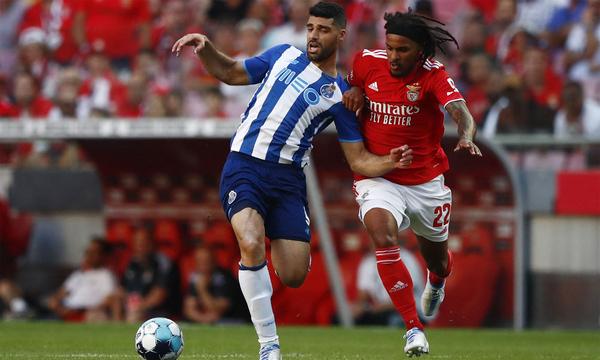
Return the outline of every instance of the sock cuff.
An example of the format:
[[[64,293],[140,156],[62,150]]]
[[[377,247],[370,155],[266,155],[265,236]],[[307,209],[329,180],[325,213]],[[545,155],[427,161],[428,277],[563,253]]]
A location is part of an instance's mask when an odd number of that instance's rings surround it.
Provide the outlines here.
[[[239,262],[239,270],[258,271],[265,267],[267,265],[267,261],[265,260],[262,264],[255,266],[246,266]]]
[[[400,252],[400,247],[398,246],[393,246],[391,247],[379,247],[375,249],[375,254],[377,255],[381,253],[381,254],[395,252]]]
[[[396,262],[401,260],[400,252],[400,248],[397,246],[393,247],[383,248],[376,248],[375,253],[376,259],[378,264],[387,264]]]

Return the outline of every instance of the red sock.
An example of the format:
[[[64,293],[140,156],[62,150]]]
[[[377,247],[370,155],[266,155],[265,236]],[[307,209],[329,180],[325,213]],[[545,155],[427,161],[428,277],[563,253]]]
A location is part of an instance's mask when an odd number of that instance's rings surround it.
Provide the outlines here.
[[[439,275],[429,271],[429,280],[431,285],[435,287],[439,288],[443,286],[445,282],[445,279],[450,275],[452,268],[453,262],[453,258],[452,254],[449,249],[448,252],[448,261],[446,269],[445,274]]]
[[[399,247],[391,247],[389,248],[379,248],[375,251],[377,263],[378,273],[395,307],[402,317],[405,323],[407,330],[416,327],[422,330],[423,326],[418,317],[413,294],[413,283],[409,272],[400,257],[400,251]]]

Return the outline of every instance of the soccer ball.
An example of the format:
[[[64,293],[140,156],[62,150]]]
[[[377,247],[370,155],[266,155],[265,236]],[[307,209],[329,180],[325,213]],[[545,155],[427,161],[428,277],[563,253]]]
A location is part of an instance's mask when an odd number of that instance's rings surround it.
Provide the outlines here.
[[[184,343],[183,339],[183,335],[178,325],[170,319],[159,317],[147,320],[140,326],[135,336],[135,345],[137,352],[143,360],[174,360],[178,358],[182,352]]]

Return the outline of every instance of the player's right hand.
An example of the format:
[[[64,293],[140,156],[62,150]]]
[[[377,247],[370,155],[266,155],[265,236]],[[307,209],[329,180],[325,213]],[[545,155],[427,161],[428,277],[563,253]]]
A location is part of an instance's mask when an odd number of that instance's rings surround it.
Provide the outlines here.
[[[194,49],[194,53],[196,54],[204,48],[206,43],[207,43],[208,39],[205,35],[197,33],[191,33],[185,35],[176,41],[172,47],[172,53],[176,53],[176,56],[179,56],[181,49],[185,46],[192,46]]]
[[[396,168],[409,168],[412,163],[413,157],[412,153],[413,151],[408,145],[404,145],[399,147],[391,149],[390,152],[390,158],[394,163]]]
[[[363,107],[365,102],[363,90],[358,87],[352,87],[352,88],[343,93],[342,101],[345,107],[351,111],[356,113],[358,116],[360,111]]]

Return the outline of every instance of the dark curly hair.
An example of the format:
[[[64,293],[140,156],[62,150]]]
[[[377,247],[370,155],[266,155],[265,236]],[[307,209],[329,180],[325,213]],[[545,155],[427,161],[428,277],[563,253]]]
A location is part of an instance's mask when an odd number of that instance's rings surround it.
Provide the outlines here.
[[[398,12],[392,13],[387,13],[384,15],[386,34],[394,34],[404,36],[420,44],[423,48],[423,58],[426,59],[435,56],[436,48],[440,49],[444,53],[446,52],[441,45],[447,42],[452,42],[459,48],[458,41],[448,31],[441,27],[445,24],[437,20],[412,12],[412,9],[405,13]],[[430,25],[429,23],[435,23]]]

